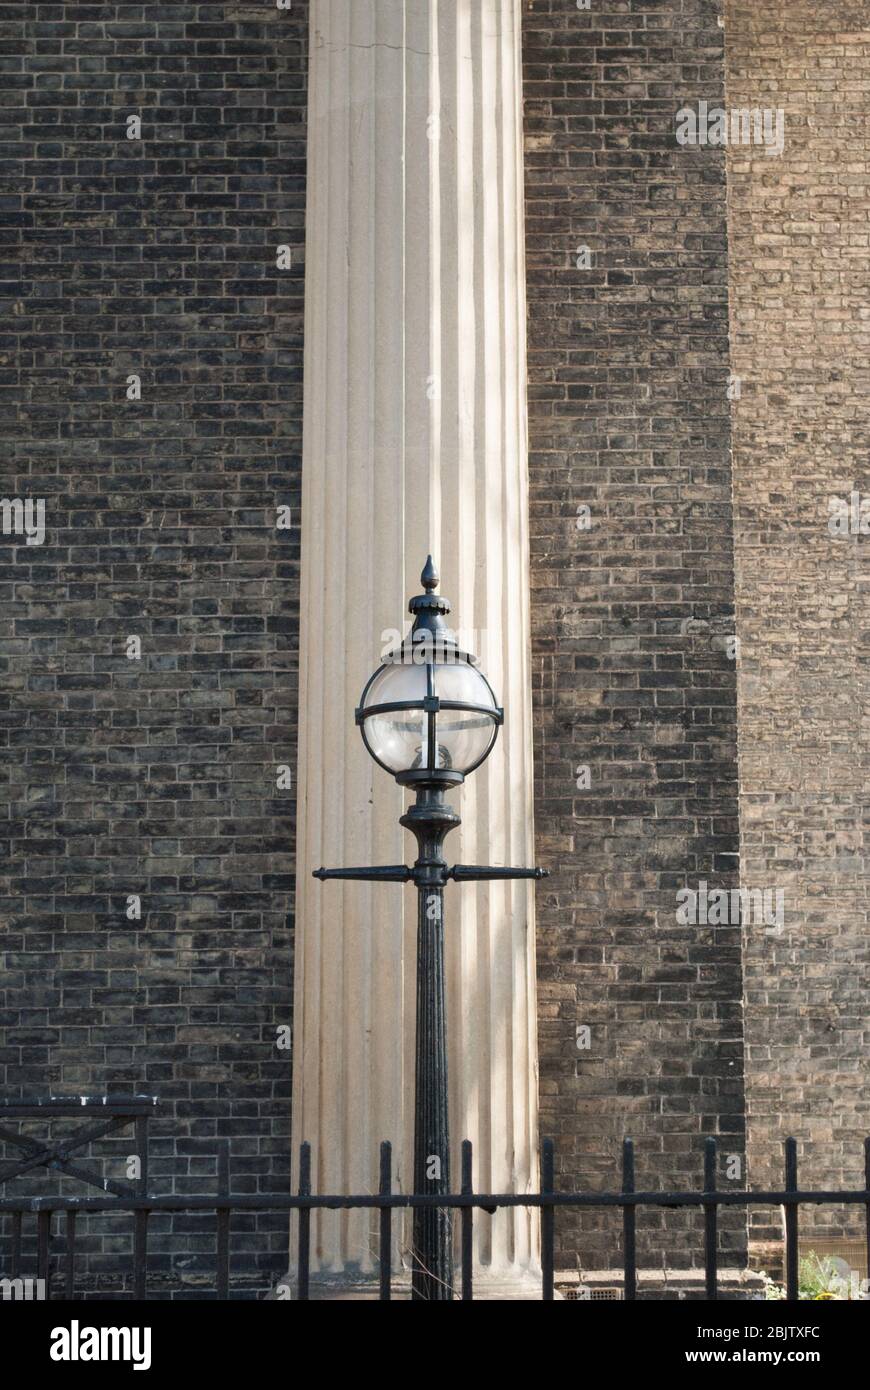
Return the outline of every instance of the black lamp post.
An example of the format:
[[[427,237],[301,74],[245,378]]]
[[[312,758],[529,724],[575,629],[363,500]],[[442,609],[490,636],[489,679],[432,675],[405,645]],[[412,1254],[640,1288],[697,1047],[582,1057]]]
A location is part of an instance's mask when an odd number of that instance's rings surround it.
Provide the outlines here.
[[[404,865],[316,870],[315,878],[415,882],[418,892],[417,982],[415,1082],[414,1193],[421,1194],[450,1193],[447,1044],[445,1004],[443,890],[447,881],[542,878],[547,870],[456,865],[449,868],[441,853],[446,834],[460,823],[460,817],[446,802],[446,792],[460,785],[490,754],[504,716],[473,655],[460,650],[445,620],[451,604],[434,592],[440,580],[430,555],[420,579],[426,592],[410,600],[409,609],[415,620],[409,637],[387,657],[365,686],[356,715],[366,747],[378,764],[416,792],[416,802],[399,821],[417,838],[418,856],[412,869]],[[412,1299],[432,1301],[449,1300],[453,1295],[452,1217],[449,1208],[414,1207]]]

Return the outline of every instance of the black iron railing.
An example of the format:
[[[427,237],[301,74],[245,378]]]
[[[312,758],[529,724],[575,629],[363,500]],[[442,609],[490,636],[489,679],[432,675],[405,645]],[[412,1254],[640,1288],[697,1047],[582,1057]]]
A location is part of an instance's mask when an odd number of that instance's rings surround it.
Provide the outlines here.
[[[558,1210],[618,1208],[622,1210],[624,1299],[631,1301],[637,1298],[636,1220],[638,1208],[700,1208],[704,1215],[705,1298],[718,1298],[718,1215],[720,1207],[782,1206],[784,1210],[785,1294],[788,1301],[798,1300],[798,1219],[800,1206],[831,1204],[863,1207],[867,1254],[870,1261],[870,1137],[864,1143],[865,1187],[858,1190],[800,1190],[797,1185],[797,1140],[785,1140],[785,1184],[782,1190],[716,1191],[717,1142],[710,1137],[705,1144],[703,1189],[692,1191],[636,1191],[633,1141],[623,1142],[621,1191],[556,1192],[554,1142],[545,1139],[541,1152],[541,1187],[537,1193],[476,1193],[472,1184],[473,1149],[469,1140],[461,1145],[461,1192],[431,1195],[403,1194],[392,1191],[392,1145],[381,1143],[379,1192],[370,1195],[313,1194],[311,1190],[311,1151],[308,1143],[301,1146],[297,1194],[230,1194],[229,1145],[223,1142],[218,1151],[218,1192],[206,1195],[147,1196],[140,1192],[122,1196],[0,1197],[0,1212],[35,1215],[38,1226],[37,1278],[44,1281],[47,1297],[75,1298],[75,1218],[78,1213],[132,1213],[134,1222],[132,1298],[147,1299],[148,1217],[157,1212],[215,1212],[217,1225],[215,1295],[227,1300],[231,1293],[230,1232],[233,1212],[299,1213],[294,1300],[308,1300],[311,1292],[311,1211],[373,1209],[379,1213],[379,1300],[388,1301],[393,1297],[392,1242],[393,1213],[401,1210],[438,1207],[458,1210],[460,1221],[460,1299],[468,1301],[474,1298],[473,1245],[474,1213],[517,1207],[536,1208],[541,1212],[542,1301],[552,1301],[555,1293],[555,1229]],[[49,1261],[51,1220],[57,1213],[66,1215],[65,1278],[61,1295],[51,1288]]]
[[[111,1193],[118,1210],[130,1210],[126,1200],[148,1198],[148,1122],[159,1102],[153,1095],[120,1096],[108,1095],[74,1095],[4,1103],[0,1108],[0,1140],[20,1153],[18,1158],[0,1168],[0,1187],[38,1168],[79,1181],[104,1193]],[[133,1128],[139,1171],[135,1184],[117,1182],[92,1168],[73,1161],[70,1155],[105,1138],[116,1136],[128,1128]],[[10,1276],[0,1265],[0,1275],[18,1281],[22,1264],[23,1215],[30,1210],[36,1214],[38,1280],[45,1291],[50,1288],[48,1277],[52,1210],[38,1204],[46,1199],[32,1198],[29,1203],[5,1202],[1,1208],[12,1212]],[[67,1136],[39,1139],[8,1129],[8,1121],[37,1121],[52,1126],[56,1120],[89,1120],[83,1128],[73,1129]],[[64,1208],[66,1215],[66,1287],[73,1288],[77,1212],[82,1209],[74,1205]],[[137,1237],[141,1238],[145,1218],[138,1209],[134,1217]]]

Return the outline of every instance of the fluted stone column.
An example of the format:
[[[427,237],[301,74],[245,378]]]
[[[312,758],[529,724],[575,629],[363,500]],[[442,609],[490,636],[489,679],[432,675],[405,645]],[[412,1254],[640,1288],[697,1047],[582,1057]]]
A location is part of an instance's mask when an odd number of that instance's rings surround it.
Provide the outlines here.
[[[451,862],[533,864],[525,381],[525,321],[521,152],[520,0],[312,0],[306,295],[293,1135],[312,1144],[314,1186],[329,1192],[374,1192],[380,1139],[394,1142],[396,1184],[410,1191],[413,1112],[415,893],[411,887],[315,882],[310,871],[318,867],[407,861],[414,848],[397,824],[408,797],[367,755],[352,715],[364,682],[403,623],[427,553],[434,554],[457,628],[480,657],[507,715],[492,758],[451,798],[464,821],[449,843]],[[533,889],[523,882],[446,888],[447,977],[454,1170],[462,1137],[473,1139],[478,1190],[524,1190],[537,1184]],[[376,1272],[377,1220],[365,1213],[327,1213],[312,1223],[312,1259],[321,1279],[345,1289]],[[526,1210],[476,1217],[480,1290],[519,1287],[537,1266],[537,1222]],[[410,1241],[410,1227],[397,1220],[397,1261]]]

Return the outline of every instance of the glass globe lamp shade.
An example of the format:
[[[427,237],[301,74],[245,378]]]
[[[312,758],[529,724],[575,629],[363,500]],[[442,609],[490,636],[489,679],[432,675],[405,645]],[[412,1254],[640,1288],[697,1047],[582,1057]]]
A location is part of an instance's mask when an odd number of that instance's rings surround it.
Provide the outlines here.
[[[484,761],[494,745],[502,715],[488,682],[469,655],[453,649],[433,652],[407,644],[385,660],[366,685],[356,716],[369,752],[379,765],[394,775],[446,771],[465,777]]]

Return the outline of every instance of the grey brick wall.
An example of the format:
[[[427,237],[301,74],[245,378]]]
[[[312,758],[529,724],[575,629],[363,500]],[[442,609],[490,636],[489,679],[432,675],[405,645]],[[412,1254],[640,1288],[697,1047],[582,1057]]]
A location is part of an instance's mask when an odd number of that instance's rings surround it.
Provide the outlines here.
[[[276,1028],[290,1023],[294,792],[276,787],[277,766],[295,761],[298,530],[277,528],[277,508],[299,506],[307,3],[297,0],[290,11],[249,3],[0,5],[0,134],[2,495],[46,499],[46,537],[41,547],[5,535],[0,553],[0,737],[4,778],[0,831],[2,1094],[107,1090],[159,1093],[152,1174],[154,1190],[203,1190],[214,1171],[215,1139],[231,1138],[235,1189],[267,1192],[288,1180],[290,1057],[276,1048]],[[207,1224],[179,1218],[154,1267],[170,1285],[209,1266]],[[255,1284],[286,1268],[286,1222],[237,1227],[237,1256]],[[94,1226],[82,1273],[105,1287],[123,1238]],[[117,1176],[128,1139],[113,1146],[105,1171]],[[277,268],[279,244],[293,247],[293,268]],[[141,637],[142,660],[127,659],[126,640]],[[130,375],[141,376],[141,400],[126,399]],[[141,117],[141,140],[126,138],[129,115]],[[131,894],[141,895],[141,921],[126,916]]]
[[[741,825],[745,881],[785,893],[783,933],[747,932],[745,939],[748,1137],[751,1181],[761,1188],[782,1177],[782,1135],[797,1136],[802,1187],[862,1186],[864,1136],[870,1132],[870,1096],[867,1084],[870,899],[867,780],[867,534],[831,537],[828,498],[870,497],[870,362],[868,238],[870,16],[863,0],[830,3],[726,0],[726,42],[729,100],[735,105],[782,108],[786,139],[779,158],[754,147],[728,150],[733,360],[743,386],[734,407],[734,481],[740,680]],[[824,1206],[802,1215],[802,1232],[862,1234],[860,1213]],[[778,1213],[758,1212],[752,1223],[753,1239],[774,1240],[780,1233]]]
[[[734,630],[730,501],[725,163],[722,150],[681,148],[675,141],[675,112],[685,103],[722,99],[723,36],[714,0],[595,0],[587,12],[570,0],[530,0],[524,7],[532,544],[538,858],[556,872],[538,895],[541,1128],[557,1137],[563,1183],[612,1188],[624,1133],[636,1140],[638,1180],[650,1186],[693,1187],[701,1177],[703,1137],[719,1135],[723,1154],[744,1149],[740,928],[677,926],[675,894],[685,884],[731,885],[737,860],[735,669],[722,640]],[[559,1219],[561,1264],[612,1267],[618,1260],[619,1218],[590,1214]],[[653,1263],[696,1264],[701,1248],[695,1215],[673,1212],[640,1220],[639,1254]],[[740,1252],[743,1222],[735,1215],[722,1235],[725,1252]],[[591,1028],[591,1047],[577,1050],[576,1027]],[[578,507],[591,508],[591,530],[578,530]],[[589,790],[576,786],[579,767],[589,767]]]

